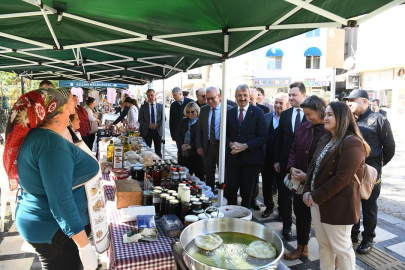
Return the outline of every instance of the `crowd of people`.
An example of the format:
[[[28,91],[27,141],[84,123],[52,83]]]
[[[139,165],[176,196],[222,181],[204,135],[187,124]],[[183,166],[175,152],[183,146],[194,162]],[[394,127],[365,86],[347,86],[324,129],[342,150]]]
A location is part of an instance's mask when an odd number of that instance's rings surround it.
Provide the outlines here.
[[[303,82],[296,82],[290,85],[288,93],[276,93],[272,104],[264,102],[265,94],[262,88],[251,89],[243,83],[235,89],[235,102],[227,101],[226,138],[220,137],[221,117],[221,90],[216,87],[201,88],[196,91],[197,101],[185,97],[179,86],[172,89],[173,101],[170,107],[169,122],[170,133],[178,148],[178,163],[189,168],[189,172],[205,182],[214,192],[216,188],[215,177],[219,162],[220,140],[226,140],[225,183],[225,195],[230,205],[236,205],[240,194],[242,207],[260,210],[256,200],[259,188],[259,176],[261,172],[263,199],[266,208],[261,214],[263,218],[269,218],[274,211],[273,193],[278,193],[278,220],[283,223],[282,237],[291,241],[292,213],[296,215],[297,239],[297,249],[284,254],[284,259],[291,260],[309,257],[308,244],[312,220],[320,250],[320,269],[333,269],[338,262],[340,269],[355,269],[355,254],[351,244],[359,241],[361,205],[363,220],[362,240],[356,251],[361,254],[368,254],[373,246],[378,211],[377,200],[380,194],[382,167],[391,160],[395,152],[395,144],[389,122],[384,111],[379,108],[377,99],[371,104],[365,90],[354,90],[341,102],[336,101],[329,103],[316,96],[308,96]],[[32,91],[20,97],[14,107],[7,126],[6,148],[11,150],[4,153],[4,163],[12,188],[21,187],[17,212],[17,226],[23,238],[33,245],[39,255],[44,269],[55,269],[55,265],[67,258],[77,266],[68,269],[80,269],[81,265],[93,265],[97,260],[88,243],[89,223],[87,203],[82,184],[94,176],[100,168],[92,158],[69,142],[83,141],[92,149],[100,120],[96,110],[94,97],[87,97],[84,108],[78,104],[78,98],[63,90],[55,90],[50,82],[44,81],[39,90]],[[156,92],[149,88],[146,92],[147,100],[138,108],[137,100],[125,95],[120,102],[120,115],[113,124],[126,120],[131,125],[139,127],[141,136],[149,147],[153,145],[157,155],[162,156],[161,147],[164,122],[163,115],[164,105],[156,102]],[[360,199],[359,185],[355,178],[363,179],[365,163],[378,171],[378,177],[369,200]],[[297,190],[290,189],[286,183],[292,179],[300,183]]]
[[[260,172],[262,176],[263,200],[266,208],[262,213],[262,218],[268,218],[274,211],[273,192],[278,193],[278,220],[283,223],[282,236],[287,240],[291,240],[292,215],[293,211],[296,217],[297,237],[297,248],[291,252],[285,253],[284,258],[290,260],[309,257],[308,244],[310,234],[311,220],[314,225],[316,238],[320,247],[321,269],[334,269],[338,264],[341,269],[355,269],[355,255],[353,244],[359,242],[360,226],[360,204],[362,209],[364,229],[361,242],[355,251],[364,255],[371,251],[377,222],[377,200],[381,187],[381,168],[391,160],[395,152],[395,143],[386,112],[379,108],[378,100],[370,101],[366,91],[357,89],[352,91],[342,102],[336,101],[329,103],[316,96],[307,96],[306,89],[302,82],[296,82],[290,85],[288,93],[276,93],[273,104],[265,103],[263,88],[251,89],[246,85],[239,85],[235,91],[236,104],[228,100],[226,124],[225,195],[230,205],[237,204],[238,191],[242,199],[241,206],[261,210],[256,201]],[[197,102],[184,98],[180,89],[176,87],[172,92],[174,99],[170,109],[170,132],[178,147],[178,159],[180,164],[192,167],[195,174],[200,175],[214,191],[215,187],[215,175],[219,160],[219,149],[221,117],[221,90],[215,86],[196,90]],[[378,171],[378,177],[369,200],[360,199],[359,185],[354,176],[363,179],[365,163],[373,167]],[[301,183],[297,190],[291,190],[285,183],[287,179],[293,179]],[[197,158],[193,148],[202,159]]]

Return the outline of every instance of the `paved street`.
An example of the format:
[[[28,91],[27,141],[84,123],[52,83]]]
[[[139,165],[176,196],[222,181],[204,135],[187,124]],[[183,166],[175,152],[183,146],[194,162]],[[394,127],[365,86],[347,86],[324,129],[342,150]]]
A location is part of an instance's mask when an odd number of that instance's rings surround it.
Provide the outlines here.
[[[405,134],[401,126],[393,124],[397,150],[395,157],[384,169],[383,174],[383,187],[379,202],[380,209],[375,241],[375,252],[372,257],[358,256],[357,263],[357,269],[395,269],[393,265],[403,264],[405,260],[405,200],[403,184],[405,181],[405,169],[403,163],[405,159],[404,153],[405,149],[403,142],[404,142]],[[40,263],[31,246],[22,239],[17,232],[15,222],[11,222],[11,216],[9,206],[6,217],[6,228],[4,233],[0,233],[0,269],[9,269],[34,270],[41,269]],[[319,269],[319,259],[318,246],[312,230],[309,246],[310,257],[304,260],[286,261],[282,260],[286,265],[292,269]],[[253,220],[261,223],[271,228],[281,235],[282,224],[277,221],[277,214],[275,213],[266,219],[261,219],[261,213],[264,209],[263,203],[261,211],[253,211]],[[166,133],[166,159],[170,156],[175,157],[177,149],[171,138],[167,128]],[[293,240],[289,242],[283,240],[287,250],[293,250],[296,246],[296,238],[295,225],[293,225]],[[101,254],[100,259],[103,265],[102,269],[107,269],[107,259],[106,254]],[[5,176],[3,167],[1,165],[0,176],[4,181]],[[4,148],[0,147],[0,155],[2,156]]]

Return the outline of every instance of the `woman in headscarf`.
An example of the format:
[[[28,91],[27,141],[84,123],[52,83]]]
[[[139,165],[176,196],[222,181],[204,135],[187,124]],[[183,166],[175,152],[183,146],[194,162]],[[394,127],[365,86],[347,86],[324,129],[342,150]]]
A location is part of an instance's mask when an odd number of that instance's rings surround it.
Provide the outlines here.
[[[34,247],[39,256],[43,269],[97,269],[97,256],[89,241],[90,224],[84,184],[98,173],[99,166],[96,160],[76,146],[62,137],[62,132],[69,124],[69,115],[75,113],[73,95],[66,90],[38,89],[27,93],[21,96],[14,105],[7,125],[5,150],[3,159],[5,170],[8,176],[11,190],[16,189],[20,185],[21,189],[19,193],[16,214],[17,227],[22,237]]]
[[[200,107],[194,102],[190,102],[185,106],[184,113],[185,117],[181,119],[175,135],[176,139],[177,146],[182,156],[187,158],[182,158],[180,165],[187,167],[189,170],[190,175],[195,174],[200,180],[204,181],[204,165],[203,160],[201,156],[197,154],[196,141],[196,131],[198,118],[200,111]]]

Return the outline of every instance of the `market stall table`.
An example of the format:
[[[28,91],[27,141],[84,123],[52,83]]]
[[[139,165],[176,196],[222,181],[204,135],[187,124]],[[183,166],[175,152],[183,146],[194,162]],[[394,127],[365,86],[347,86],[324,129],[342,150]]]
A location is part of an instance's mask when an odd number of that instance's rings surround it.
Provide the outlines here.
[[[119,114],[115,114],[105,113],[102,115],[102,124],[105,124],[105,121],[108,120],[112,121],[116,120],[119,116]]]
[[[106,206],[111,239],[111,243],[107,253],[109,258],[109,270],[129,269],[161,270],[169,270],[176,269],[174,257],[171,247],[171,243],[179,239],[167,237],[164,232],[160,221],[156,221],[158,233],[158,240],[154,242],[145,242],[141,241],[137,243],[123,243],[123,235],[132,229],[136,228],[136,222],[121,222],[119,210],[116,208],[114,198],[114,184],[108,180],[108,174],[103,174],[104,181],[104,190],[106,198]]]

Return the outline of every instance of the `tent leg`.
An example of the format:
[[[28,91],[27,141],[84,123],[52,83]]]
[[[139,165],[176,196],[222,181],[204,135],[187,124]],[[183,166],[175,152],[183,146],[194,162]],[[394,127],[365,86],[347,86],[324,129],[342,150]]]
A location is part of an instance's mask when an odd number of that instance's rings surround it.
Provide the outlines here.
[[[332,76],[331,88],[330,95],[330,100],[331,102],[335,100],[336,90],[336,69],[334,66]]]
[[[226,138],[226,129],[227,107],[227,98],[225,93],[227,89],[227,60],[223,60],[222,65],[222,83],[221,106],[221,111],[220,134],[220,145],[218,173],[218,179],[220,184],[224,183],[225,175],[225,160]],[[224,189],[218,189],[218,207],[223,206],[223,201]]]
[[[166,125],[165,116],[165,68],[163,68],[163,89],[162,93],[163,113],[162,118],[163,116],[163,126],[162,143],[162,159],[165,160],[165,129]]]
[[[21,76],[21,88],[22,96],[25,92],[24,89],[25,91],[24,86],[24,78],[25,77]]]

